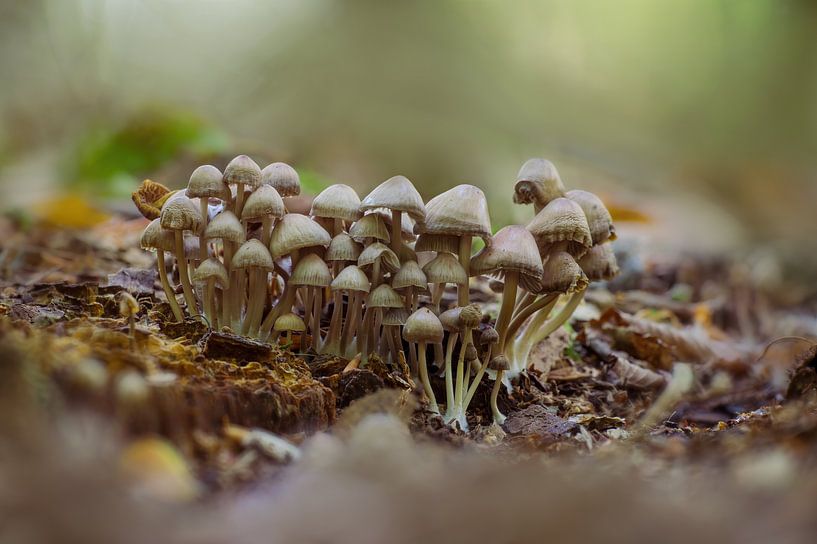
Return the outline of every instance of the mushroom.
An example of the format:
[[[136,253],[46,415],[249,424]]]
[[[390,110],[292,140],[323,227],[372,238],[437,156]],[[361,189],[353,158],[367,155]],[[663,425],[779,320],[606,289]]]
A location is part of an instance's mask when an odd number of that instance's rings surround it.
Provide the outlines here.
[[[263,184],[272,186],[279,194],[283,198],[294,197],[300,195],[301,189],[299,176],[296,170],[288,164],[281,162],[275,162],[265,167],[261,172],[261,179]]]
[[[402,350],[402,341],[400,337],[400,328],[404,325],[410,314],[410,312],[403,308],[390,308],[384,313],[382,321],[383,333],[381,340],[381,347],[385,341],[388,345],[393,364],[400,364],[400,358],[399,354]]]
[[[343,233],[339,233],[333,237],[329,245],[324,259],[329,262],[346,263],[357,261],[363,249],[361,245],[353,240],[350,235]]]
[[[508,360],[503,354],[499,354],[490,361],[488,368],[496,372],[496,376],[492,390],[490,399],[490,403],[494,421],[499,426],[505,422],[506,416],[499,411],[497,403],[498,395],[504,374],[510,367]]]
[[[472,185],[463,184],[455,187],[431,199],[426,206],[425,222],[418,222],[415,230],[419,234],[450,235],[457,236],[459,241],[458,255],[460,263],[466,274],[466,282],[458,286],[458,306],[468,305],[469,298],[467,277],[471,259],[472,237],[477,236],[483,238],[490,245],[491,225],[486,198],[482,190]]]
[[[369,245],[375,240],[379,240],[388,243],[391,239],[387,228],[382,218],[379,214],[367,214],[351,225],[349,231],[349,235],[357,241],[362,241],[365,245]]]
[[[553,163],[545,159],[533,158],[525,162],[519,171],[514,189],[514,202],[518,204],[528,204],[533,203],[536,215],[551,201],[557,198],[565,196],[565,188]]]
[[[479,338],[479,343],[483,349],[483,362],[478,371],[472,384],[469,389],[463,402],[462,411],[466,412],[469,405],[478,388],[485,371],[489,368],[489,364],[494,345],[499,341],[499,334],[494,328],[490,327],[482,331]]]
[[[220,239],[222,243],[224,264],[228,274],[232,277],[232,259],[236,249],[245,241],[245,232],[240,222],[233,212],[226,210],[216,216],[208,225],[204,233],[204,239]],[[222,306],[221,324],[234,326],[239,317],[240,309],[240,296],[237,279],[232,278],[227,287],[223,297]],[[236,305],[231,301],[236,299]]]
[[[428,343],[437,344],[443,340],[443,328],[437,316],[427,308],[420,308],[409,316],[403,328],[403,337],[407,342],[417,344],[419,373],[424,389],[429,401],[429,409],[433,412],[439,414],[439,410],[434,393],[429,380],[426,358],[426,347]]]
[[[277,333],[285,333],[285,339],[287,346],[292,346],[292,332],[304,332],[306,328],[302,319],[294,313],[286,313],[277,318],[274,324],[274,331]]]
[[[161,211],[160,222],[163,228],[173,231],[174,235],[174,254],[176,258],[181,282],[188,311],[191,315],[197,313],[197,301],[192,289],[184,248],[183,231],[189,231],[198,232],[201,222],[201,218],[194,202],[185,196],[180,196],[168,200]]]
[[[592,245],[592,238],[589,226],[584,212],[579,204],[567,198],[556,198],[550,202],[532,219],[527,228],[535,238],[541,253],[547,252],[554,243],[564,245],[566,250],[572,255],[577,258],[584,254]]]
[[[127,319],[128,323],[129,337],[132,346],[135,341],[135,336],[136,326],[135,317],[140,310],[140,306],[137,300],[127,291],[121,291],[119,298],[119,310],[120,316]]]
[[[190,198],[200,198],[200,204],[202,229],[200,234],[203,233],[208,223],[208,202],[210,198],[217,198],[223,200],[229,200],[230,197],[229,188],[225,185],[222,172],[214,166],[210,165],[203,165],[196,168],[191,174],[186,191],[186,196]],[[199,259],[202,262],[207,259],[207,245],[201,243]]]
[[[466,390],[465,363],[468,346],[473,344],[473,337],[472,333],[473,329],[479,326],[482,316],[482,312],[476,304],[470,304],[460,309],[458,322],[460,327],[461,345],[457,366],[454,396],[455,402],[455,408],[452,421],[457,422],[462,430],[467,430],[468,426],[465,418],[464,407],[463,409]]]
[[[501,353],[505,345],[507,329],[515,306],[518,284],[528,291],[537,292],[541,287],[543,268],[535,239],[526,228],[519,225],[511,225],[500,229],[492,240],[492,244],[484,248],[472,259],[471,266],[472,275],[494,274],[504,278],[504,283],[501,307],[496,323],[496,329],[499,334],[497,353]]]
[[[577,203],[582,209],[587,220],[591,235],[593,245],[598,245],[608,241],[612,241],[616,239],[616,234],[611,215],[600,198],[596,195],[590,192],[582,190],[571,190],[566,193],[567,198]]]
[[[257,239],[249,239],[236,252],[232,260],[232,270],[245,270],[248,277],[248,302],[241,329],[243,334],[252,334],[257,330],[265,304],[267,289],[267,273],[274,268],[273,260],[266,246]]]
[[[143,232],[140,241],[140,246],[144,249],[155,249],[157,257],[157,269],[162,287],[175,319],[180,322],[184,319],[183,313],[175,297],[175,293],[169,282],[167,274],[164,256],[164,251],[173,251],[175,245],[173,232],[167,229],[163,229],[158,218],[150,222]]]
[[[334,224],[330,232],[334,237],[343,231],[345,222],[351,223],[361,218],[362,214],[359,209],[361,201],[354,189],[345,184],[336,184],[328,187],[315,197],[312,203],[310,215],[316,217],[334,219]]]
[[[392,279],[391,285],[395,290],[404,292],[404,305],[406,310],[414,312],[417,308],[417,298],[418,292],[426,292],[428,289],[428,280],[419,265],[416,261],[409,260],[403,263]]]
[[[347,303],[347,310],[343,326],[343,332],[338,350],[340,354],[348,355],[347,350],[351,345],[351,341],[355,333],[362,314],[362,304],[363,296],[370,291],[370,283],[364,272],[354,265],[349,265],[342,270],[331,283],[331,289],[336,292],[346,291],[351,298]],[[338,324],[340,312],[340,306],[335,307],[330,325],[330,331],[324,351],[335,353],[336,343],[340,328]]]
[[[229,275],[224,265],[218,259],[210,258],[203,261],[195,270],[192,277],[195,282],[205,283],[204,306],[205,314],[212,328],[217,329],[219,326],[215,300],[216,300],[215,285],[217,281],[224,291],[229,284]]]
[[[400,266],[399,260],[395,253],[382,243],[376,242],[366,247],[360,255],[358,259],[358,265],[362,270],[371,266],[370,279],[373,287],[379,285],[383,278],[383,274],[396,272]]]
[[[414,247],[414,251],[421,252],[431,251],[439,253],[443,251],[457,255],[459,251],[459,237],[452,235],[419,234]]]
[[[618,274],[619,269],[615,255],[610,243],[604,243],[592,247],[577,263],[587,277],[589,281],[608,281],[614,278]]]
[[[268,185],[261,185],[248,197],[241,213],[241,220],[245,223],[261,221],[262,225],[262,229],[261,242],[268,247],[275,219],[279,219],[285,215],[286,211],[282,199],[275,189]]]
[[[457,259],[451,253],[440,253],[422,268],[429,283],[435,286],[432,290],[432,304],[438,314],[440,301],[447,283],[453,283],[459,287],[468,283],[468,277],[466,272]]]
[[[298,262],[288,283],[296,287],[306,287],[306,293],[303,297],[305,322],[312,337],[312,346],[314,351],[319,352],[321,344],[321,334],[320,329],[321,311],[323,306],[322,299],[323,289],[331,284],[332,277],[327,265],[321,258],[314,254],[308,254]]]
[[[452,421],[455,417],[456,408],[452,362],[453,352],[457,342],[461,328],[460,323],[460,317],[461,307],[455,307],[439,314],[439,319],[445,331],[449,332],[448,336],[444,358],[444,374],[446,389],[446,411],[444,417],[445,422]]]
[[[381,284],[373,289],[368,295],[366,299],[366,309],[359,338],[358,348],[361,352],[361,364],[365,364],[368,360],[368,356],[371,352],[379,349],[377,344],[380,338],[380,329],[383,311],[384,308],[402,308],[403,302],[399,294],[387,284]]]
[[[386,208],[392,211],[392,222],[391,249],[397,254],[401,254],[402,237],[401,230],[403,213],[407,213],[411,218],[418,222],[424,221],[426,217],[426,209],[420,195],[409,179],[401,175],[397,175],[386,180],[368,194],[363,200],[360,206],[361,211],[367,211],[379,208]]]
[[[239,155],[230,161],[224,171],[223,178],[224,182],[228,185],[235,185],[236,189],[236,198],[234,210],[237,217],[241,217],[244,204],[244,190],[246,185],[252,191],[261,185],[262,181],[261,171],[258,165],[249,157],[245,155]]]

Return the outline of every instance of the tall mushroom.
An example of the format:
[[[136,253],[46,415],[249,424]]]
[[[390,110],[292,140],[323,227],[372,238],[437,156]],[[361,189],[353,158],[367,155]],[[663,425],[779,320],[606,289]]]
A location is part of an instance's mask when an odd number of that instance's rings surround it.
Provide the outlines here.
[[[366,312],[364,316],[358,347],[361,351],[361,363],[365,364],[368,360],[368,354],[377,349],[378,349],[377,343],[380,339],[380,328],[382,320],[383,309],[394,308],[402,308],[403,302],[399,294],[386,284],[381,284],[372,290],[368,295],[366,299]]]
[[[205,315],[209,321],[211,327],[217,330],[219,325],[216,302],[216,296],[215,287],[218,282],[224,290],[229,284],[229,278],[228,273],[224,265],[218,259],[210,258],[203,261],[196,269],[193,273],[193,281],[200,282],[205,284],[204,298],[204,307]]]
[[[203,165],[196,168],[191,174],[186,191],[186,196],[190,198],[196,198],[200,199],[201,220],[202,230],[199,234],[202,234],[208,223],[208,202],[210,198],[215,198],[227,201],[230,199],[230,194],[229,189],[223,180],[223,174],[219,169],[211,165]],[[207,244],[203,242],[200,246],[199,260],[203,262],[207,257]]]
[[[553,163],[545,159],[533,158],[525,162],[518,173],[514,191],[514,202],[518,204],[533,204],[536,215],[551,201],[557,198],[565,196],[565,188],[559,175]]]
[[[201,224],[201,218],[194,202],[185,196],[180,196],[168,200],[162,208],[160,219],[161,226],[174,232],[174,254],[176,258],[181,282],[188,311],[192,315],[197,313],[197,301],[192,288],[184,247],[184,240],[183,235],[184,231],[198,232]]]
[[[426,360],[426,347],[428,343],[437,344],[442,342],[444,332],[439,319],[428,308],[420,308],[409,316],[403,328],[403,337],[408,343],[417,343],[419,373],[424,389],[429,401],[429,409],[433,412],[439,414],[439,410],[429,378]]]
[[[331,219],[334,223],[330,233],[333,237],[344,231],[344,223],[351,223],[358,220],[362,215],[359,209],[361,200],[354,189],[345,184],[337,184],[327,187],[313,199],[310,216]]]
[[[164,256],[164,251],[173,251],[175,246],[174,235],[172,231],[163,229],[158,218],[156,218],[149,223],[141,236],[140,245],[143,249],[155,249],[157,258],[157,268],[161,284],[175,319],[180,322],[184,319],[182,311],[175,297],[175,293],[171,286],[168,278]]]
[[[248,277],[248,302],[241,329],[243,334],[247,335],[254,334],[260,322],[266,298],[268,272],[274,268],[273,260],[266,246],[257,239],[249,239],[236,252],[232,261],[233,270],[245,270]]]
[[[423,222],[418,221],[415,229],[418,234],[426,234],[456,236],[459,242],[458,255],[460,264],[465,271],[467,276],[470,267],[472,240],[474,236],[484,238],[486,245],[490,245],[491,225],[486,198],[482,190],[472,185],[461,184],[431,199],[426,205],[426,216]],[[458,287],[458,306],[466,306],[469,302],[468,281]]]
[[[392,211],[392,220],[391,248],[397,256],[401,254],[402,237],[401,230],[403,213],[407,213],[414,220],[420,222],[425,221],[426,209],[420,195],[409,179],[401,175],[390,178],[379,185],[364,198],[360,207],[363,212],[380,208],[386,208]]]
[[[262,182],[261,170],[257,164],[249,157],[245,155],[239,155],[230,161],[224,171],[223,178],[224,183],[236,186],[236,198],[234,210],[237,217],[241,217],[244,204],[244,194],[245,186],[254,191]]]
[[[295,287],[306,287],[306,294],[301,296],[304,301],[304,312],[305,322],[312,337],[312,347],[315,352],[319,351],[321,344],[321,335],[320,326],[323,288],[328,287],[332,281],[332,276],[326,263],[318,256],[314,254],[308,254],[298,262],[288,283]]]
[[[323,352],[339,355],[346,354],[346,350],[356,330],[362,311],[362,304],[363,296],[370,291],[370,283],[364,272],[354,265],[349,265],[339,272],[332,282],[330,288],[335,294],[346,292],[348,296],[345,319],[341,318],[342,305],[336,305],[333,310],[329,331]]]
[[[223,253],[224,265],[232,278],[232,258],[236,250],[245,240],[245,232],[235,214],[227,209],[216,216],[208,225],[204,233],[204,239],[221,239]],[[234,321],[238,321],[242,296],[238,291],[238,285],[237,280],[232,279],[223,296],[221,321],[222,325],[236,326]]]

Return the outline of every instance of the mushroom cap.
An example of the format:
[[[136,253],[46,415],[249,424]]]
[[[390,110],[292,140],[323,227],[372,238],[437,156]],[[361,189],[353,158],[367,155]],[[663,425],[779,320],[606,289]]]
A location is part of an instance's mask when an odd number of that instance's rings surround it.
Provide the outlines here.
[[[362,268],[372,265],[379,257],[382,272],[392,273],[396,272],[400,267],[400,262],[396,254],[390,249],[382,243],[376,242],[366,247],[358,258],[358,266]]]
[[[273,187],[266,185],[261,185],[247,198],[242,211],[241,218],[244,221],[259,221],[268,216],[279,218],[283,217],[286,212],[282,198]]]
[[[262,184],[271,185],[278,192],[281,197],[290,197],[299,195],[301,191],[300,180],[299,176],[296,170],[288,164],[281,162],[275,162],[265,167],[261,172]]]
[[[366,301],[367,307],[376,308],[399,308],[403,307],[403,301],[399,294],[390,286],[386,284],[381,284],[371,291]]]
[[[331,238],[327,231],[317,223],[305,215],[295,214],[286,214],[277,224],[271,233],[269,249],[274,258],[288,254],[297,249],[315,246],[328,246]]]
[[[544,263],[544,272],[541,292],[552,293],[563,293],[568,294],[586,288],[589,282],[586,276],[573,257],[568,253],[564,251],[557,251],[548,255]]]
[[[364,292],[368,293],[370,290],[370,283],[368,278],[364,272],[356,265],[349,265],[344,268],[331,283],[331,289],[334,291],[349,291]]]
[[[479,324],[482,318],[482,312],[477,304],[470,304],[462,308],[459,314],[460,326],[471,329],[476,328]]]
[[[427,290],[428,286],[427,278],[416,261],[404,261],[399,270],[395,273],[391,283],[393,288],[397,290],[411,287],[415,287],[423,290]]]
[[[341,184],[337,184],[327,187],[313,199],[310,215],[318,217],[340,219],[351,222],[359,220],[362,214],[359,209],[361,201],[354,189],[347,185]]]
[[[425,221],[416,223],[415,231],[419,234],[435,234],[461,236],[469,235],[489,239],[491,234],[491,224],[486,197],[482,190],[472,185],[462,184],[448,190],[433,198],[427,203]]]
[[[473,361],[478,359],[478,353],[476,348],[473,343],[468,343],[465,348],[464,359],[466,361]]]
[[[390,234],[381,215],[373,213],[364,216],[350,226],[349,233],[355,240],[361,240],[367,238],[373,238],[384,241],[388,243],[390,240]]]
[[[454,235],[438,235],[425,233],[418,236],[414,249],[419,252],[424,251],[445,252],[456,254],[459,252],[459,238]]]
[[[201,263],[195,270],[192,275],[193,281],[200,282],[204,282],[212,278],[216,279],[220,285],[225,286],[229,285],[229,276],[226,268],[218,259],[212,258],[208,258]]]
[[[508,359],[504,355],[500,354],[495,357],[490,361],[488,365],[488,369],[496,371],[506,371],[510,369],[510,365]]]
[[[426,307],[417,310],[409,316],[403,328],[402,335],[405,340],[409,342],[426,343],[438,343],[442,341],[444,334],[443,326],[437,316]]]
[[[325,259],[328,261],[357,261],[363,249],[361,244],[355,242],[347,233],[340,233],[332,238],[327,251]]]
[[[210,165],[203,165],[196,168],[191,174],[186,191],[186,196],[193,198],[217,198],[225,200],[229,197],[229,188],[224,182],[222,172],[214,166]]]
[[[616,240],[615,228],[613,224],[611,215],[600,198],[596,195],[590,192],[582,190],[571,190],[566,193],[567,198],[577,203],[581,207],[585,214],[590,231],[593,245],[601,244],[609,240]]]
[[[165,229],[161,226],[160,219],[156,218],[149,223],[143,232],[140,239],[140,247],[144,249],[155,249],[167,251],[171,251],[174,249],[175,239],[173,232],[171,230]]]
[[[565,196],[565,188],[554,164],[546,159],[534,158],[525,162],[519,171],[514,189],[514,202],[518,204],[528,204],[536,202],[543,206],[554,199]]]
[[[119,308],[120,316],[125,317],[131,317],[136,315],[140,310],[140,306],[137,300],[127,291],[122,290],[119,296]]]
[[[249,268],[257,268],[270,269],[274,268],[274,263],[269,251],[263,243],[256,239],[250,239],[242,244],[236,252],[231,261],[231,266],[236,269]]]
[[[484,346],[489,345],[496,344],[499,339],[499,335],[495,328],[491,327],[488,327],[482,330],[478,340],[479,344]]]
[[[332,276],[326,263],[317,254],[308,254],[298,262],[289,280],[292,285],[303,286],[325,287],[330,285],[332,281]]]
[[[452,283],[464,285],[468,283],[468,276],[456,257],[449,253],[440,253],[422,268],[426,276],[429,283],[436,284]]]
[[[231,185],[235,185],[241,183],[253,189],[261,185],[261,170],[257,163],[249,157],[245,155],[239,155],[230,161],[224,171],[223,178],[224,183]]]
[[[165,202],[160,217],[161,227],[172,230],[186,230],[197,231],[200,229],[202,218],[199,210],[195,202],[188,197],[183,196],[174,197]]]
[[[244,229],[240,222],[233,212],[225,210],[214,217],[208,224],[203,235],[205,239],[219,239],[239,244],[245,241],[246,234]]]
[[[305,324],[301,317],[291,312],[283,314],[277,318],[273,326],[273,329],[278,332],[284,332],[289,331],[302,332],[306,329]]]
[[[421,196],[409,179],[401,175],[397,175],[381,183],[364,198],[360,206],[361,211],[366,211],[378,208],[387,208],[391,210],[397,210],[407,213],[416,221],[423,221],[426,216],[426,210]]]
[[[579,259],[578,264],[590,281],[607,281],[612,279],[618,274],[619,269],[615,255],[609,242],[594,246],[583,256]]]
[[[400,326],[404,325],[409,316],[409,312],[404,308],[391,308],[385,311],[383,316],[382,323],[385,326]]]
[[[462,307],[454,307],[439,314],[439,319],[444,329],[450,332],[459,332],[462,328],[460,320],[460,314],[462,310]]]
[[[535,239],[540,250],[545,250],[548,245],[560,242],[569,242],[569,252],[580,255],[588,248],[592,246],[592,239],[588,223],[584,212],[579,204],[567,198],[560,197],[549,202],[530,222],[527,227]]]
[[[486,245],[477,255],[472,258],[470,265],[470,271],[472,276],[493,274],[502,278],[509,271],[519,272],[519,282],[526,289],[534,292],[539,290],[543,271],[541,259],[534,236],[522,225],[511,225],[502,228],[494,236],[490,245]]]

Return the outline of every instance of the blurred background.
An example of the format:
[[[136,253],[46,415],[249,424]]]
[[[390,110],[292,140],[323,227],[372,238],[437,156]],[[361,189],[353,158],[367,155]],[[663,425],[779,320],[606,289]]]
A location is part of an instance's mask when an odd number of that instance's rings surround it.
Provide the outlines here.
[[[427,198],[463,181],[477,185],[488,193],[495,226],[529,219],[532,210],[510,204],[516,170],[528,157],[541,156],[555,161],[567,186],[598,191],[626,230],[627,219],[648,222],[661,243],[674,250],[733,251],[748,257],[771,251],[791,274],[809,275],[816,269],[814,234],[817,230],[817,2],[774,0],[653,0],[384,2],[373,0],[186,1],[174,0],[7,0],[0,2],[0,205],[7,213],[36,215],[48,201],[64,209],[85,201],[105,207],[127,206],[129,192],[145,177],[180,188],[196,165],[208,161],[222,168],[233,155],[247,152],[262,166],[277,159],[296,165],[308,192],[338,181],[355,186],[361,194],[395,173],[406,174]]]

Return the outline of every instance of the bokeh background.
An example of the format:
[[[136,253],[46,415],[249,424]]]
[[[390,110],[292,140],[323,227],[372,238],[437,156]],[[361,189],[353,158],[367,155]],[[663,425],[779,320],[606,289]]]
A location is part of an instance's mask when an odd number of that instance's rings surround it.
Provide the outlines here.
[[[817,219],[817,2],[776,0],[650,0],[385,2],[374,0],[185,1],[157,0],[7,0],[0,2],[0,207],[19,216],[36,213],[41,203],[69,192],[102,207],[125,206],[131,189],[145,176],[175,187],[184,185],[194,165],[208,161],[222,168],[233,154],[248,153],[262,165],[278,159],[298,167],[306,189],[315,192],[328,183],[345,182],[364,192],[396,172],[409,176],[427,197],[463,181],[481,186],[489,196],[495,225],[527,220],[531,210],[511,205],[512,182],[522,161],[536,155],[555,161],[567,185],[598,191],[622,221],[640,217],[673,250],[731,251],[750,259],[759,252],[774,254],[788,274],[809,275],[815,270]]]

